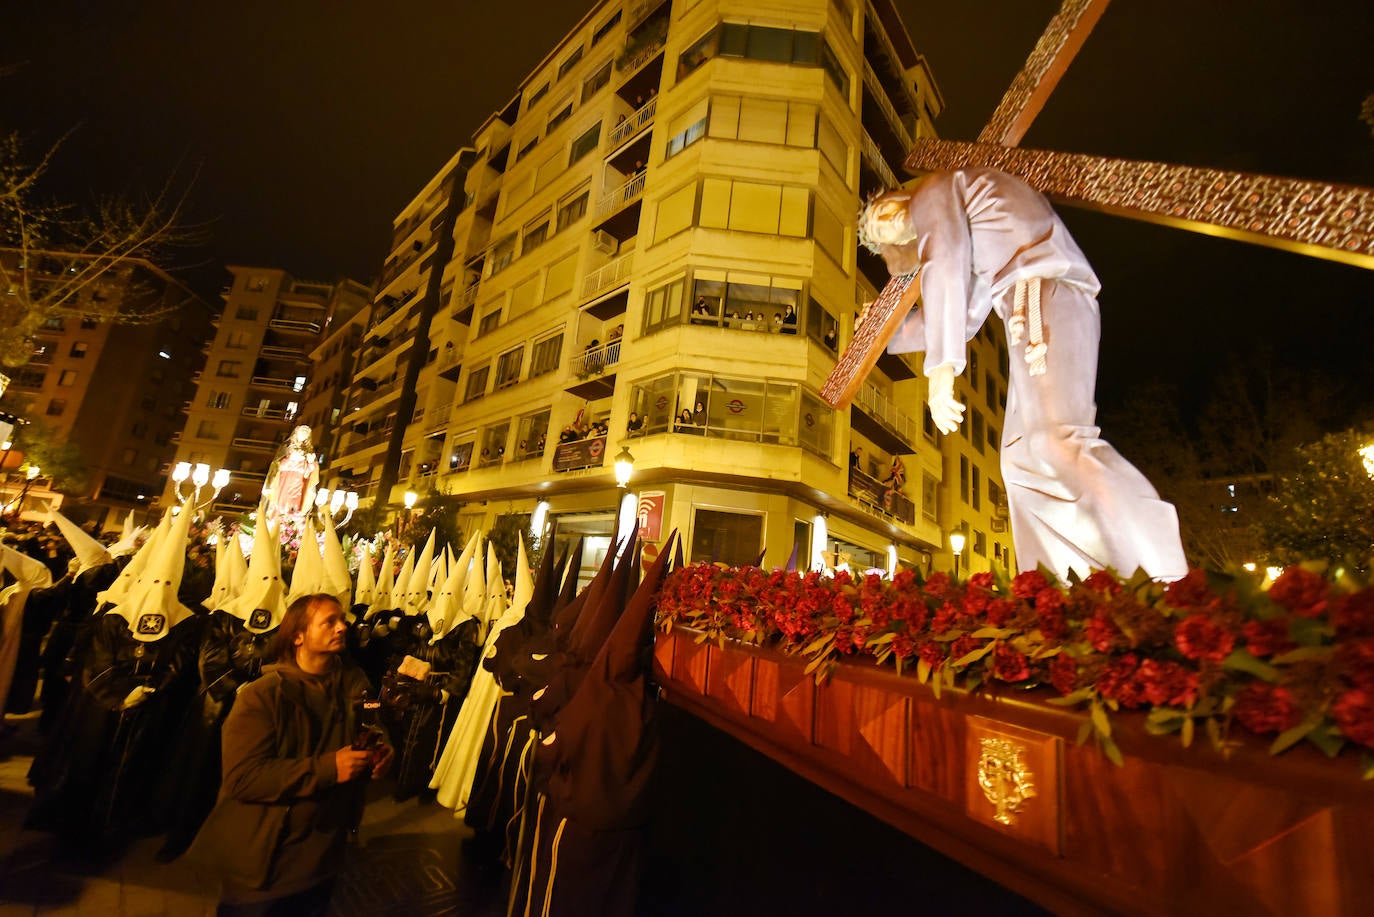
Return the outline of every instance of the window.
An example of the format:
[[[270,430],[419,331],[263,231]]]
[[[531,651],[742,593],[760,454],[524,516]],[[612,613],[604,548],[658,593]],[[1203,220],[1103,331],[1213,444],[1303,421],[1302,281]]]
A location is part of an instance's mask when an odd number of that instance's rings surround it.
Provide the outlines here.
[[[986,440],[987,444],[995,450],[1000,449],[1000,433],[995,426],[988,424],[987,427]]]
[[[199,422],[196,433],[196,438],[211,440],[219,440],[218,425],[215,421],[203,420]]]
[[[258,309],[255,307],[240,306],[236,309],[235,316],[236,320],[252,321],[256,321],[258,317]]]
[[[502,307],[498,305],[482,317],[479,323],[478,336],[488,333],[500,326],[501,322]]]
[[[98,319],[89,316],[85,316],[80,321],[80,328],[84,330],[91,330],[98,327]]]
[[[497,358],[495,389],[500,390],[518,382],[523,362],[524,347],[523,344],[504,353]]]
[[[76,371],[72,370],[62,370],[58,379],[58,386],[63,387],[70,387],[75,384],[77,377]]]
[[[602,88],[609,83],[613,64],[608,60],[605,64],[585,80],[582,87],[581,100],[583,105]]]
[[[526,226],[523,233],[522,252],[526,254],[535,250],[547,240],[549,228],[549,218],[546,213],[532,223]]]
[[[700,269],[694,273],[691,291],[692,314],[689,320],[694,324],[720,324],[733,329],[761,332],[796,334],[804,283],[801,279],[757,274]]]
[[[698,69],[708,61],[717,55],[719,48],[719,29],[713,29],[700,39],[685,50],[680,56],[677,71],[677,79],[681,80]]]
[[[961,499],[965,504],[969,503],[970,497],[969,489],[970,487],[970,466],[969,459],[965,456],[961,455],[959,460],[960,464],[960,495]]]
[[[227,349],[246,349],[248,345],[249,333],[245,331],[232,331],[226,336],[225,345]]]
[[[571,55],[560,64],[558,71],[557,79],[561,80],[581,59],[584,51],[584,47],[578,47]]]
[[[976,554],[980,556],[987,557],[986,535],[981,531],[975,530],[973,533],[973,549]]]
[[[599,143],[601,123],[598,121],[595,125],[578,137],[573,143],[570,150],[569,162],[570,166],[595,149]]]
[[[785,445],[800,445],[831,461],[833,452],[833,421],[831,413],[816,397],[796,384],[753,378],[728,377],[690,372],[668,374],[636,384],[631,391],[629,407],[644,419],[644,434],[664,432]]]
[[[129,466],[133,465],[137,459],[137,451],[131,448],[127,448],[122,451],[121,460],[122,464]]]
[[[701,202],[697,225],[701,227],[771,234],[804,238],[808,235],[811,197],[808,188],[757,182],[739,181],[721,178],[704,178],[701,183]]]
[[[569,102],[549,119],[546,131],[546,134],[551,133],[571,116],[572,112],[572,104],[570,100]]]
[[[219,363],[216,375],[220,377],[237,378],[241,375],[242,367],[242,362],[235,360],[224,360]]]
[[[482,366],[471,371],[465,392],[464,402],[471,402],[484,396],[486,392],[486,387],[490,366]]]
[[[59,416],[64,413],[67,403],[66,399],[53,398],[49,401],[45,413],[49,416]]]
[[[927,473],[923,473],[922,480],[922,513],[924,518],[930,521],[937,521],[938,501],[938,482],[933,476]]]
[[[79,359],[85,357],[88,351],[88,344],[84,342],[73,342],[69,353],[70,357]]]
[[[995,409],[996,405],[996,397],[997,387],[990,369],[984,371],[984,378],[985,382],[984,389],[985,404],[989,408]]]
[[[691,552],[691,562],[723,563],[732,566],[746,566],[755,563],[762,545],[763,516],[759,515],[702,509],[696,509],[694,513]]]
[[[147,424],[143,422],[135,422],[130,429],[130,434],[133,438],[145,440],[148,428]]]
[[[550,83],[544,83],[530,96],[525,108],[532,107],[548,93],[550,87]]]
[[[493,276],[506,268],[514,258],[516,237],[513,233],[498,241],[494,246],[490,257],[491,265],[489,276]]]
[[[545,448],[550,415],[551,410],[547,409],[522,417],[517,428],[514,458],[517,461],[541,457]]]
[[[755,97],[720,96],[712,98],[709,131],[710,137],[809,148],[816,146],[817,106],[812,103]]]
[[[986,434],[985,423],[983,415],[975,408],[970,408],[972,427],[972,432],[971,441],[974,447],[979,454],[984,454]]]
[[[685,276],[651,291],[645,297],[643,330],[646,334],[665,325],[681,323],[683,311],[683,301],[686,282]]]
[[[842,136],[827,116],[821,114],[818,123],[817,145],[825,158],[847,183],[848,176],[849,149]]]
[[[970,348],[969,352],[968,369],[968,379],[970,387],[973,391],[977,391],[980,383],[979,370],[979,356],[977,348]]]
[[[609,33],[621,20],[621,11],[617,10],[607,21],[597,28],[592,37],[592,45],[593,47],[606,37]]]
[[[531,351],[531,356],[529,377],[533,378],[556,370],[559,365],[563,341],[563,332],[558,333],[535,342]]]
[[[981,470],[976,466],[972,466],[971,501],[971,505],[974,510],[981,510],[982,494],[982,489]]]
[[[62,332],[65,328],[64,319],[60,317],[53,317],[45,320],[42,325],[43,330]]]
[[[515,159],[516,163],[521,160],[537,146],[541,138],[537,135],[530,138],[528,142],[518,149]]]
[[[480,451],[478,461],[478,467],[482,467],[500,464],[504,459],[509,432],[510,423],[507,421],[485,428],[480,435]]]
[[[670,159],[705,136],[709,103],[708,99],[702,99],[684,113],[671,120],[669,126],[665,159]]]
[[[849,94],[850,82],[848,74],[840,63],[827,41],[823,39],[820,43],[820,63],[830,80],[847,100]]]
[[[586,214],[589,198],[589,189],[584,188],[580,192],[561,203],[558,210],[557,221],[557,230],[561,231],[579,220]]]

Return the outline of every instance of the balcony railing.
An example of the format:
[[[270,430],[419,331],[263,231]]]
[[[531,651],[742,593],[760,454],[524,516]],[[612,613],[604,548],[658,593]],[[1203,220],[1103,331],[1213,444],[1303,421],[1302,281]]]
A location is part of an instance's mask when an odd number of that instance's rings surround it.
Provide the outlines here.
[[[263,346],[259,352],[261,357],[268,359],[281,360],[304,361],[308,358],[303,348],[297,348],[274,346]]]
[[[605,291],[629,281],[633,265],[633,253],[631,252],[609,262],[599,269],[587,275],[584,280],[582,299],[590,299]]]
[[[244,406],[241,410],[241,416],[265,419],[288,419],[288,414],[286,408],[271,406],[267,407],[253,406]],[[293,411],[291,416],[295,416]]]
[[[595,216],[598,218],[609,215],[639,198],[644,192],[646,171],[641,170],[618,188],[603,196],[598,202]]]
[[[877,515],[894,519],[908,525],[914,525],[916,516],[915,504],[899,490],[883,483],[856,468],[849,468],[848,491],[849,495]]]
[[[865,383],[855,397],[854,404],[909,443],[914,445],[920,441],[921,427],[915,420],[900,410],[873,385]]]
[[[862,131],[861,137],[863,153],[870,165],[882,180],[885,188],[896,188],[901,184],[891,170],[878,146],[867,131]]]
[[[251,379],[251,384],[256,387],[288,390],[296,391],[296,379],[266,376],[253,376]]]
[[[863,60],[863,79],[869,95],[878,105],[889,124],[890,128],[898,139],[902,150],[908,150],[913,146],[913,142],[899,115],[891,103],[881,81],[867,60]]]
[[[474,283],[469,286],[460,292],[455,300],[455,310],[460,312],[470,307],[474,304],[477,297],[479,285],[478,283]]]
[[[619,363],[621,340],[614,340],[574,356],[572,363],[573,372],[580,377],[585,377],[601,373],[607,368]]]
[[[656,113],[657,97],[656,95],[613,129],[607,137],[606,150],[613,150],[617,148],[625,141],[653,122]]]
[[[431,411],[427,411],[428,421],[424,426],[425,434],[429,435],[447,426],[453,402],[448,402],[437,407]]]
[[[258,482],[265,481],[267,475],[265,471],[233,470],[231,473],[231,478]]]
[[[319,334],[323,326],[318,322],[300,319],[274,317],[269,322],[269,327],[275,330],[300,333]]]
[[[275,451],[280,445],[283,439],[263,439],[251,437],[234,437],[231,442],[232,447],[264,451]]]

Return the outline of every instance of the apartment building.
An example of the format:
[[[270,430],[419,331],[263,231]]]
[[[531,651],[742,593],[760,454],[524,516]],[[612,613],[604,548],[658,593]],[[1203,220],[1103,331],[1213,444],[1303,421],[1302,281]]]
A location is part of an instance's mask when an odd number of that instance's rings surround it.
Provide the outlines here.
[[[214,321],[214,334],[204,346],[204,370],[195,376],[196,390],[186,409],[186,425],[176,437],[175,460],[230,470],[230,482],[216,498],[213,511],[230,516],[250,511],[257,503],[270,465],[280,444],[301,420],[300,414],[311,370],[309,355],[316,349],[332,314],[355,315],[371,301],[371,289],[347,279],[334,284],[299,281],[277,268],[230,266],[231,282],[222,290],[223,308]]]
[[[154,503],[164,488],[165,467],[176,449],[173,441],[184,423],[183,408],[205,359],[199,347],[211,331],[212,310],[208,303],[150,262],[130,258],[83,287],[58,313],[49,317],[31,334],[32,354],[25,366],[7,371],[12,380],[0,404],[0,409],[33,424],[29,435],[21,423],[7,468],[15,467],[26,436],[41,434],[51,440],[75,446],[85,470],[83,485],[72,490],[72,481],[40,478],[26,495],[26,505],[39,505],[50,483],[65,492],[67,511],[75,517],[102,521]],[[31,283],[44,282],[35,273],[57,276],[78,270],[83,256],[48,255],[27,266]],[[8,260],[7,275],[17,267],[18,253],[7,249],[0,256]],[[132,323],[109,321],[114,314],[137,320]]]
[[[343,417],[346,396],[358,358],[363,335],[371,315],[371,306],[358,290],[359,295],[334,296],[318,344],[309,354],[311,370],[300,412],[301,422],[311,427],[315,447],[326,465],[333,455]]]
[[[613,480],[614,458],[633,456],[634,510],[650,543],[681,530],[693,560],[782,565],[796,545],[799,566],[844,562],[855,568],[948,567],[948,533],[968,528],[965,561],[1011,560],[1004,532],[995,529],[1000,492],[996,453],[1007,380],[994,331],[977,339],[961,392],[971,400],[966,434],[940,438],[926,418],[919,355],[884,356],[850,409],[836,413],[816,394],[850,336],[857,311],[887,279],[881,262],[857,249],[854,225],[861,194],[897,183],[897,167],[916,136],[930,136],[943,99],[890,0],[782,0],[768,4],[719,0],[598,3],[473,135],[471,154],[456,156],[397,217],[393,251],[377,294],[391,308],[374,311],[346,412],[349,423],[332,473],[376,501],[397,505],[402,491],[436,489],[459,496],[470,526],[486,527],[503,513],[529,513],[545,534],[606,536],[624,493]],[[437,291],[438,308],[422,337],[414,304]]]

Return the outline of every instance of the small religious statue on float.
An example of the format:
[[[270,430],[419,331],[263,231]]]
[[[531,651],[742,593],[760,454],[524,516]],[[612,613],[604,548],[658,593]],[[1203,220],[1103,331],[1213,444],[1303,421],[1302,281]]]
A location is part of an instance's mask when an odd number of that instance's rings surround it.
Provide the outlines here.
[[[314,449],[309,425],[298,425],[281,447],[269,468],[262,492],[261,502],[267,518],[276,524],[284,517],[298,522],[312,506],[318,483],[318,460]]]

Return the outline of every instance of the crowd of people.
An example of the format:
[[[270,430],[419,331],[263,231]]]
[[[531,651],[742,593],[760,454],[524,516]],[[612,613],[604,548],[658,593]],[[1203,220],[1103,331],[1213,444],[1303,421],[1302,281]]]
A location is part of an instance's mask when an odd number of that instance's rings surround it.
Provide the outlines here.
[[[22,637],[5,645],[0,662],[23,660],[26,682],[5,693],[43,705],[43,745],[28,774],[36,796],[25,826],[52,833],[69,849],[109,853],[134,837],[161,836],[163,861],[183,856],[222,879],[220,914],[324,914],[347,845],[361,819],[366,781],[388,778],[397,799],[437,798],[478,832],[470,855],[499,857],[516,871],[511,893],[570,913],[594,901],[597,913],[632,913],[647,770],[652,768],[651,695],[644,688],[652,595],[665,572],[669,551],[645,574],[633,538],[611,553],[586,591],[577,592],[581,543],[558,559],[548,550],[536,578],[521,543],[512,584],[504,577],[493,546],[474,534],[459,556],[430,537],[423,549],[362,560],[354,582],[328,516],[317,526],[307,508],[290,580],[282,574],[282,539],[260,509],[247,559],[238,533],[191,538],[192,512],[166,513],[151,534],[127,525],[111,545],[55,514],[60,533],[29,525],[5,534],[3,614],[23,618]]]

